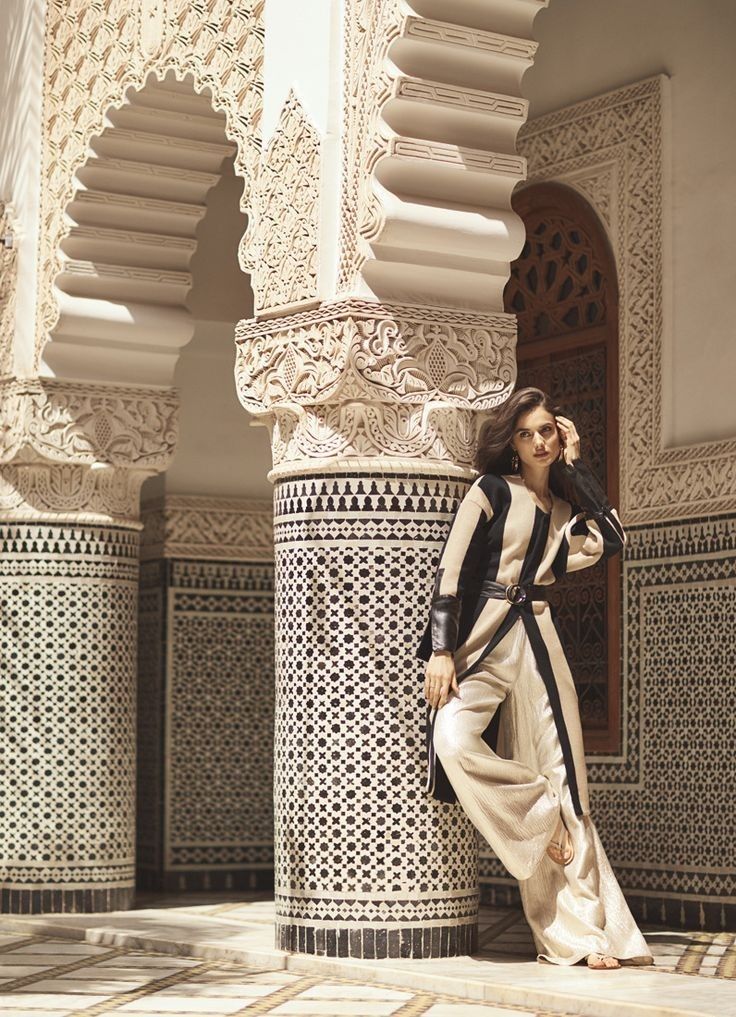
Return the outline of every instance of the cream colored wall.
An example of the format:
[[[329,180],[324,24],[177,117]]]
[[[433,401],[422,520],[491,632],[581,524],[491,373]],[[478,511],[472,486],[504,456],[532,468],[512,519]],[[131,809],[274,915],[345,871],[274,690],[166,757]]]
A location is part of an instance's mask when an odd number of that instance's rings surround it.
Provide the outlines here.
[[[19,374],[30,374],[32,370],[36,291],[36,247],[38,231],[40,175],[43,33],[45,6],[44,0],[0,0],[0,201],[13,205],[20,228],[16,237],[18,274],[16,325],[16,367]]]
[[[243,409],[237,398],[234,380],[234,326],[238,320],[253,314],[253,296],[248,276],[241,273],[237,258],[238,244],[246,228],[247,217],[238,210],[242,181],[234,175],[229,161],[219,182],[207,195],[207,212],[197,232],[197,251],[190,264],[194,282],[186,303],[196,320],[194,336],[181,353],[173,380],[180,393],[180,437],[173,463],[165,475],[146,482],[142,494],[145,503],[164,493],[229,497],[271,498],[272,488],[265,475],[271,467],[270,442],[266,428],[250,426],[254,418]]]
[[[271,466],[270,442],[266,428],[250,426],[252,416],[243,409],[237,399],[233,377],[233,325],[227,322],[198,320],[194,337],[177,364],[175,383],[181,392],[180,439],[173,463],[165,475],[166,494],[208,495],[226,497],[271,498],[273,487],[265,478]]]
[[[524,95],[531,100],[531,118],[662,71],[671,78],[671,185],[669,189],[669,254],[666,258],[665,296],[669,313],[665,331],[666,358],[663,367],[663,443],[668,446],[736,437],[736,401],[733,396],[736,361],[730,300],[736,289],[736,261],[731,254],[736,227],[736,131],[733,126],[736,91],[733,46],[736,35],[736,4],[728,0],[576,0],[552,0],[548,9],[541,12],[535,23],[535,36],[540,44],[535,64],[523,79]]]

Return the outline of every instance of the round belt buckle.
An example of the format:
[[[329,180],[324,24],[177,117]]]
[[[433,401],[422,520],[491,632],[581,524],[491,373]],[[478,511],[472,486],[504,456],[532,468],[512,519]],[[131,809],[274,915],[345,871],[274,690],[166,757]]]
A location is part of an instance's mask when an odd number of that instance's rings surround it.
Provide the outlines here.
[[[505,591],[506,599],[512,604],[520,604],[526,601],[527,597],[527,593],[523,586],[519,584],[508,584]]]

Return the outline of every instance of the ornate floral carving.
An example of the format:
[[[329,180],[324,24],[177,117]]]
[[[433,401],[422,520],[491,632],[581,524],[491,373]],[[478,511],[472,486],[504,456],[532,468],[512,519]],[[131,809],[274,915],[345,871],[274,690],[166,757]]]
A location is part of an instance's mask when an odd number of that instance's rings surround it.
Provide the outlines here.
[[[97,469],[90,466],[41,462],[16,463],[0,466],[0,511],[4,520],[45,520],[57,522],[69,519],[82,524],[106,524],[113,523],[139,529],[141,525],[138,521],[140,488],[149,473],[142,470],[119,469],[109,466]]]
[[[273,502],[260,499],[234,499],[170,495],[161,501],[146,507],[143,512],[142,558],[179,558],[209,560],[246,560],[272,561],[274,552],[273,519]]]
[[[729,440],[668,448],[662,446],[662,358],[663,318],[661,284],[663,268],[662,230],[663,204],[662,153],[663,138],[662,112],[664,77],[658,76],[574,105],[528,123],[519,136],[519,148],[529,161],[529,181],[558,180],[576,188],[590,201],[608,228],[618,267],[620,296],[621,404],[621,518],[632,524],[733,510],[736,505],[736,441]],[[628,182],[637,181],[634,190]]]
[[[0,376],[12,372],[12,348],[15,320],[16,285],[17,283],[16,226],[13,207],[0,201]],[[9,237],[7,247],[5,241],[5,237]]]
[[[249,212],[260,151],[260,125],[262,101],[263,0],[243,0],[235,5],[231,0],[147,0],[147,4],[130,4],[123,0],[101,0],[93,5],[84,0],[50,0],[47,11],[44,98],[44,123],[39,254],[39,309],[37,319],[37,352],[38,358],[58,315],[52,284],[61,267],[59,249],[67,229],[64,213],[73,192],[75,172],[85,160],[91,138],[101,132],[106,111],[112,106],[122,106],[127,88],[141,88],[150,72],[161,77],[172,70],[179,79],[191,73],[197,90],[210,89],[214,107],[225,113],[227,137],[237,145],[234,171],[246,181],[240,207]],[[240,247],[240,263],[246,272],[252,265],[251,238],[246,234]]]
[[[282,318],[242,323],[237,328],[236,382],[241,403],[253,414],[265,417],[271,432],[275,476],[292,469],[328,464],[336,467],[355,457],[373,457],[393,464],[436,459],[445,468],[467,469],[472,461],[477,411],[491,409],[509,396],[517,374],[514,356],[516,325],[514,315],[465,313],[445,308],[388,306],[351,299]]]
[[[294,303],[316,297],[317,291],[320,173],[320,137],[310,122],[296,94],[291,91],[283,108],[277,129],[262,158],[258,186],[258,223],[256,229],[256,247],[259,270],[255,277],[256,308],[260,310]]]
[[[478,416],[477,412],[444,406],[434,407],[410,405],[349,402],[342,404],[295,409],[277,408],[271,414],[272,428],[271,432],[274,469],[268,473],[271,480],[297,471],[355,468],[358,464],[379,470],[384,467],[427,471],[433,462],[444,472],[469,473],[475,447]]]
[[[28,458],[28,450],[32,450],[31,460],[37,456],[51,461],[75,464],[99,464],[157,472],[166,468],[173,454],[178,434],[177,412],[178,400],[174,390],[146,390],[89,385],[55,381],[47,379],[17,380],[0,382],[0,462]]]
[[[314,311],[266,321],[240,323],[236,331],[237,355],[236,376],[240,400],[251,413],[263,413],[278,405],[313,405],[351,399],[377,400],[388,403],[424,403],[434,398],[459,407],[486,409],[498,404],[510,393],[515,377],[515,320],[513,315],[464,313],[450,309],[390,306],[354,300],[324,305]]]

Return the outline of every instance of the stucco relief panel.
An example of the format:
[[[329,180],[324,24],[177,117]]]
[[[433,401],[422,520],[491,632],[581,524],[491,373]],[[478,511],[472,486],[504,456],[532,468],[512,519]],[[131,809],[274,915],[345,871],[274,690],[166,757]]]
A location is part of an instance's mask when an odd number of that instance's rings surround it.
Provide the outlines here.
[[[319,134],[310,122],[296,94],[292,90],[283,108],[277,129],[262,158],[258,184],[258,221],[255,232],[258,269],[255,279],[256,308],[260,310],[292,304],[315,298],[318,291],[318,242],[320,211],[321,147]]]
[[[11,373],[12,365],[12,346],[15,322],[16,289],[17,281],[17,254],[13,239],[16,231],[12,206],[0,202],[0,376]],[[6,244],[5,237],[9,238]]]
[[[663,174],[663,125],[667,79],[659,75],[531,121],[520,131],[519,148],[528,161],[530,182],[557,180],[575,188],[589,201],[608,230],[617,262],[619,287],[621,508],[625,522],[635,524],[730,510],[736,506],[736,441],[723,441],[667,448],[662,445],[662,349],[665,324],[662,297],[662,272],[670,270],[663,260],[662,233],[666,199]]]

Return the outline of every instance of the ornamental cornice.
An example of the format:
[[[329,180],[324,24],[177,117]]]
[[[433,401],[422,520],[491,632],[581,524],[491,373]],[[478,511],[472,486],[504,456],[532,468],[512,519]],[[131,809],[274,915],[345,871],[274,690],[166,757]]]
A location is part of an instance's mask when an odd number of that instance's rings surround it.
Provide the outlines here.
[[[316,309],[279,318],[241,322],[236,329],[237,355],[235,373],[239,398],[247,411],[260,416],[282,408],[298,418],[303,407],[323,407],[325,414],[348,403],[385,404],[394,414],[431,403],[463,409],[484,410],[500,404],[511,393],[516,376],[516,317],[502,313],[476,313],[447,308],[387,305],[357,299],[322,304]]]
[[[0,381],[0,463],[45,461],[65,464],[137,470],[149,474],[165,470],[173,455],[178,435],[178,396],[174,389],[155,390],[87,384],[45,379],[6,379]]]
[[[142,515],[144,528],[142,536],[141,556],[145,560],[164,558],[241,561],[273,561],[273,504],[271,500],[169,495],[143,508]]]

